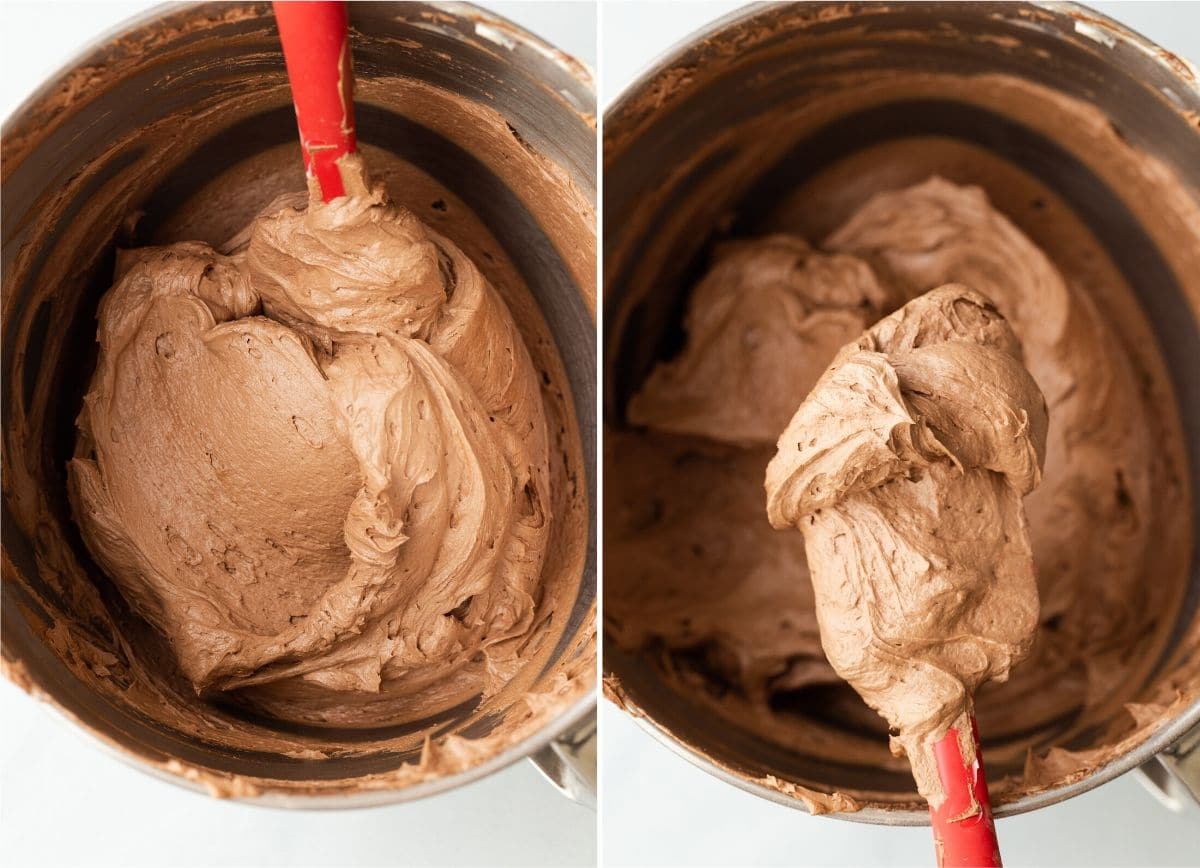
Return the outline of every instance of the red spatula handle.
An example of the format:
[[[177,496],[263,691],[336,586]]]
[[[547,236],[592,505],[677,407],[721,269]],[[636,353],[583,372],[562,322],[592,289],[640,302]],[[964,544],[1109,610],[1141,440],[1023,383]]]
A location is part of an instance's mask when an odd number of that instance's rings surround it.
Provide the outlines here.
[[[975,744],[975,760],[965,767],[956,729],[951,729],[934,747],[939,777],[946,797],[939,807],[930,811],[939,865],[948,868],[1000,868],[1001,862],[982,758],[976,721],[972,714],[970,723]]]
[[[309,175],[316,178],[324,201],[328,202],[346,193],[335,162],[339,157],[357,150],[353,108],[353,74],[348,35],[348,15],[346,2],[294,2],[290,0],[278,0],[273,5],[294,101],[306,168]]]

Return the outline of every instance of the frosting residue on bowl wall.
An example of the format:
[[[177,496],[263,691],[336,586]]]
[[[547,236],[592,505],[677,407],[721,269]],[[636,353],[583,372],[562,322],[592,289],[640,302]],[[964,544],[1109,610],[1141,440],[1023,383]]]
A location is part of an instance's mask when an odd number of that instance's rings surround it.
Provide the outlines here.
[[[688,159],[694,167],[715,151],[725,160],[671,217],[661,238],[640,253],[643,262],[670,262],[669,246],[713,218],[706,231],[737,222],[744,233],[717,245],[688,300],[682,349],[671,349],[618,406],[606,434],[606,636],[647,662],[671,688],[754,739],[833,765],[898,773],[905,768],[887,753],[887,728],[839,680],[822,655],[801,538],[772,532],[764,516],[761,482],[776,437],[847,335],[942,282],[962,282],[994,300],[1022,342],[1025,362],[1048,400],[1051,422],[1043,485],[1026,499],[1042,606],[1041,625],[1029,659],[1014,668],[1008,683],[985,686],[977,698],[980,725],[999,803],[1085,777],[1146,738],[1200,695],[1200,681],[1187,636],[1169,664],[1162,661],[1187,585],[1191,504],[1183,437],[1170,381],[1129,285],[1085,223],[1053,189],[999,154],[949,136],[902,136],[845,152],[762,212],[722,211],[717,176],[744,188],[788,147],[769,145],[771,129],[787,129],[791,140],[855,110],[901,100],[951,99],[1015,117],[1066,145],[1119,191],[1166,249],[1185,291],[1199,297],[1190,265],[1200,261],[1195,204],[1161,164],[1130,147],[1095,108],[1009,76],[829,74],[845,86],[722,134]],[[815,812],[913,803],[892,789],[848,788],[833,793],[821,779],[759,773],[756,782],[801,799]],[[618,330],[647,297],[649,266],[614,316]],[[847,274],[847,258],[870,266],[833,298],[828,277]],[[639,708],[616,672],[605,688],[628,708]],[[706,758],[742,778],[747,772],[712,752]],[[704,743],[680,732],[695,752],[706,754]],[[1147,203],[1146,188],[1162,195],[1157,210]]]

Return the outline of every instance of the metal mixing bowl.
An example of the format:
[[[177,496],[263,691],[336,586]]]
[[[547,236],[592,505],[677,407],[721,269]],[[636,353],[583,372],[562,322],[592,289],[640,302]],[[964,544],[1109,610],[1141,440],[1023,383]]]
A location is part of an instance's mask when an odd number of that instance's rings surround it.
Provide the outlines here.
[[[1200,289],[1170,242],[1145,231],[1136,209],[1156,207],[1152,201],[1122,201],[1079,160],[1021,121],[982,109],[953,94],[927,95],[920,100],[855,97],[860,79],[877,85],[895,74],[1002,74],[1024,78],[1099,107],[1128,143],[1161,159],[1200,203],[1200,91],[1190,65],[1103,16],[1071,3],[757,3],[714,22],[670,51],[619,96],[606,113],[604,128],[604,271],[605,425],[621,426],[627,400],[659,358],[669,356],[680,341],[678,323],[713,236],[738,235],[741,215],[762,213],[761,200],[779,196],[845,154],[895,136],[938,135],[961,139],[1006,157],[1063,197],[1085,219],[1135,291],[1172,374],[1190,456],[1191,490],[1200,492]],[[669,686],[647,656],[604,643],[604,666],[642,727],[671,749],[729,783],[781,804],[802,809],[803,803],[763,783],[767,775],[822,791],[871,791],[882,796],[845,819],[884,824],[927,824],[907,774],[871,772],[787,750],[716,716]],[[1194,703],[1129,751],[1077,781],[1020,796],[997,807],[1001,817],[1039,808],[1079,794],[1159,756],[1200,795],[1200,752],[1186,735],[1200,720],[1200,703]],[[1197,632],[1200,597],[1200,557],[1192,555],[1190,592],[1179,612],[1172,648]],[[805,128],[797,119],[817,99],[833,107]],[[1020,775],[1020,767],[995,769],[989,772]],[[1200,539],[1199,510],[1193,518]]]
[[[3,319],[3,654],[10,673],[118,755],[178,784],[200,787],[175,772],[171,759],[202,770],[275,782],[254,799],[271,804],[344,807],[410,799],[455,788],[525,757],[535,757],[557,784],[587,799],[586,733],[594,728],[594,698],[588,692],[537,731],[467,770],[395,790],[323,794],[309,786],[321,781],[381,774],[416,759],[420,748],[306,762],[224,750],[181,734],[84,685],[42,639],[56,614],[69,619],[73,600],[58,579],[70,568],[104,581],[73,530],[65,489],[65,466],[73,438],[73,423],[94,359],[95,305],[111,280],[113,252],[126,217],[145,209],[144,223],[170,222],[170,202],[186,197],[228,166],[294,140],[296,133],[282,54],[268,3],[213,3],[157,9],[107,35],[55,75],[4,124]],[[400,157],[462,201],[491,232],[537,303],[566,366],[583,458],[568,471],[585,486],[584,503],[594,504],[595,288],[595,213],[595,165],[594,93],[590,73],[570,58],[510,22],[465,4],[355,3],[350,11],[360,142]],[[583,571],[569,617],[556,619],[561,638],[540,679],[549,678],[565,654],[591,652],[595,612],[594,518],[575,541]],[[491,724],[473,707],[425,724],[422,734],[485,733]],[[408,80],[431,85],[454,99],[439,111],[404,102],[390,84]],[[490,148],[480,147],[472,105],[499,113],[507,122]],[[533,153],[541,175],[575,191],[568,197],[514,172]],[[50,557],[64,539],[71,564]]]

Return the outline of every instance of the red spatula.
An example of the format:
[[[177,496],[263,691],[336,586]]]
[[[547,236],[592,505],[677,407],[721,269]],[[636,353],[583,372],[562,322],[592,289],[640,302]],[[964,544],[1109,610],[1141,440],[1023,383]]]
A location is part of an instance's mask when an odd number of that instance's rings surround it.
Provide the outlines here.
[[[273,4],[293,97],[307,174],[317,181],[323,201],[328,202],[346,193],[336,164],[337,158],[357,150],[353,105],[353,72],[348,35],[348,12],[346,2],[294,2],[290,0],[278,0]]]
[[[952,728],[934,747],[935,759],[945,798],[939,806],[930,810],[939,866],[959,868],[999,868],[1001,861],[980,748],[977,724],[972,713],[970,721],[975,748],[975,761],[965,766],[958,739],[958,731]]]

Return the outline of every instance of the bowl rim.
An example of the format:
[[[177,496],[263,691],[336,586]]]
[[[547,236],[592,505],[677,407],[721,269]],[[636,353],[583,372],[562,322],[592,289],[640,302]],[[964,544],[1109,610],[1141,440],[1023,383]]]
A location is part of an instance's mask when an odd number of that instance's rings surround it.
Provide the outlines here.
[[[604,108],[604,126],[626,110],[640,92],[663,72],[681,61],[696,44],[706,41],[735,25],[739,25],[771,10],[787,6],[805,5],[814,7],[822,5],[845,6],[832,0],[799,4],[795,1],[782,3],[765,0],[753,0],[747,4],[715,18],[676,41],[645,64],[637,75],[620,89]],[[1061,19],[1066,17],[1107,31],[1106,36],[1136,49],[1188,90],[1200,96],[1200,70],[1188,59],[1167,51],[1148,38],[1101,12],[1075,0],[1022,0],[1015,3],[993,3],[998,6],[1031,6]],[[974,2],[958,3],[935,0],[922,2],[901,3],[905,7],[935,7],[939,5],[981,5]],[[1190,78],[1181,76],[1177,65],[1167,60],[1168,56],[1191,72]],[[856,5],[870,6],[875,4],[867,2]],[[881,8],[887,8],[888,3],[880,3]]]

